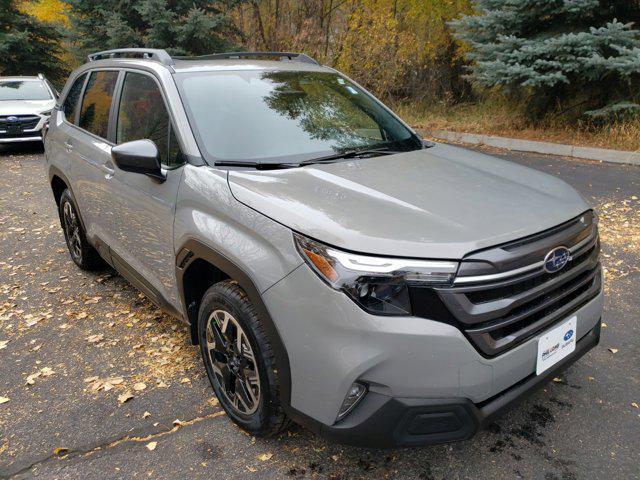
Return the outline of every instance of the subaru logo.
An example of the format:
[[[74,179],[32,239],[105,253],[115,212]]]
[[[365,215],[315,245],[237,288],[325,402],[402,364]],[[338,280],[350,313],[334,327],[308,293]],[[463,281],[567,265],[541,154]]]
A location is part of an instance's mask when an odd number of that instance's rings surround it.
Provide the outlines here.
[[[7,121],[10,122],[16,122],[18,121],[18,117],[16,116],[9,116],[8,118],[7,116]]]
[[[564,336],[564,341],[567,341],[571,339],[573,335],[573,330],[569,330]]]
[[[562,246],[554,249],[547,254],[544,260],[544,270],[549,273],[554,273],[560,270],[572,259],[571,254],[568,248]]]

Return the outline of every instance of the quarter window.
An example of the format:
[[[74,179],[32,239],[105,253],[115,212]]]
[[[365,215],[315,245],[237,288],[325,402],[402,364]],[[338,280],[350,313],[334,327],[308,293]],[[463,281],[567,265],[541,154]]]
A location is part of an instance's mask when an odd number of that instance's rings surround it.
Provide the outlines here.
[[[68,122],[75,124],[75,114],[82,87],[86,78],[86,73],[79,76],[74,82],[68,93],[63,105],[63,111],[66,118]]]
[[[79,122],[80,127],[103,138],[107,138],[108,131],[109,115],[113,95],[119,71],[98,71],[92,73],[87,84],[81,108]]]
[[[161,92],[156,82],[150,76],[127,71],[123,85],[118,112],[118,119],[116,133],[116,140],[118,144],[125,142],[142,139],[150,139],[157,145],[161,163],[170,167],[177,166],[183,163],[181,157],[180,151]]]

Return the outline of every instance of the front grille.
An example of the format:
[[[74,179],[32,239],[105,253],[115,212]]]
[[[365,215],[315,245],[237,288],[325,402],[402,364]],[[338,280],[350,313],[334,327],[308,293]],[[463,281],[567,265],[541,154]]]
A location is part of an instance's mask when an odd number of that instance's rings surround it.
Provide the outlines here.
[[[422,302],[417,299],[418,289],[412,290],[412,301],[415,315],[456,324],[483,356],[490,357],[497,355],[527,340],[542,330],[567,317],[597,295],[601,289],[601,269],[599,261],[600,246],[597,229],[589,213],[562,226],[549,230],[547,235],[541,234],[509,244],[478,252],[462,260],[461,269],[472,274],[458,278],[453,287],[434,289],[439,301]],[[545,254],[560,245],[570,248],[572,258],[563,269],[555,273],[546,273],[541,264]],[[522,265],[521,258],[526,258],[530,266],[532,258],[536,260],[531,268]],[[434,310],[439,314],[435,319]],[[443,311],[450,313],[444,316]]]
[[[9,131],[13,129],[19,128],[21,130],[30,130],[35,129],[40,120],[40,117],[36,115],[16,115],[17,119],[16,121],[10,121],[7,119],[11,116],[4,116],[0,117],[0,131]]]
[[[558,273],[544,273],[521,281],[517,281],[503,287],[489,288],[481,290],[468,292],[467,297],[472,303],[479,304],[517,295],[537,287],[549,281],[558,276]],[[575,257],[563,271],[563,274],[580,266],[585,260],[591,256],[596,248],[595,244],[589,250]]]

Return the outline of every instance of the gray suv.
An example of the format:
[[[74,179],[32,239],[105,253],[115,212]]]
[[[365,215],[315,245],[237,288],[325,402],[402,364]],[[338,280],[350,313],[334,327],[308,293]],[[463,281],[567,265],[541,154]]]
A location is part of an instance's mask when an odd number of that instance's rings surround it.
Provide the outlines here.
[[[603,298],[597,216],[574,189],[554,177],[476,152],[425,141],[356,82],[304,55],[289,53],[234,53],[175,59],[162,50],[128,49],[96,53],[71,75],[51,119],[45,142],[48,175],[71,257],[80,268],[91,270],[109,264],[157,304],[189,325],[193,342],[199,345],[210,382],[227,415],[247,432],[261,436],[277,433],[292,419],[337,442],[383,447],[465,440],[595,346],[599,341]]]

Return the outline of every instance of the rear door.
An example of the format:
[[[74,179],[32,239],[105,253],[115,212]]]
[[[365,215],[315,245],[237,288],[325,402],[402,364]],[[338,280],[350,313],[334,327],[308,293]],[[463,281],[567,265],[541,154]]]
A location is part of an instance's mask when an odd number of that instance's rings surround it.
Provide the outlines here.
[[[113,144],[109,139],[109,120],[113,104],[113,99],[120,72],[114,69],[91,71],[84,88],[78,114],[77,127],[69,136],[66,147],[73,159],[74,191],[90,242],[99,247],[101,242],[109,244],[114,240],[112,200],[113,194],[108,183],[114,172],[111,151]]]
[[[125,71],[114,106],[113,139],[118,144],[140,139],[150,139],[157,145],[163,170],[167,178],[163,181],[140,174],[123,171],[114,166],[113,175],[108,178],[108,187],[111,194],[111,206],[110,225],[113,230],[110,244],[112,261],[123,274],[160,304],[166,303],[177,309],[180,305],[175,280],[175,255],[173,241],[173,228],[176,198],[184,164],[183,158],[162,89],[154,76],[149,73],[138,71]]]

